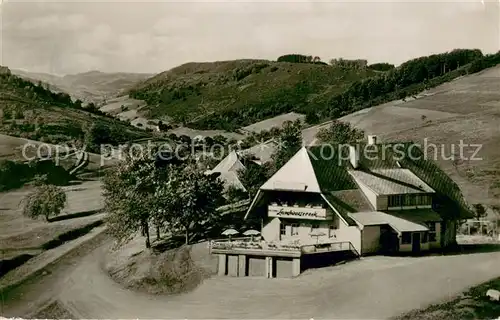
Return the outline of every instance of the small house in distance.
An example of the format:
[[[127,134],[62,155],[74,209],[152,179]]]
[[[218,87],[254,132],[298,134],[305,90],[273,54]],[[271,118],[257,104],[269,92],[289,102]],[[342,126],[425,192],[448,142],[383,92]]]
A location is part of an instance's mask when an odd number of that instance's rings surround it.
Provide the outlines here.
[[[238,176],[238,171],[246,169],[241,161],[240,156],[233,150],[214,168],[205,172],[208,174],[219,173],[219,179],[223,180],[225,190],[232,187],[246,191],[245,187],[243,185]]]
[[[301,149],[261,187],[244,218],[261,225],[262,240],[258,244],[246,241],[213,243],[212,253],[219,254],[221,274],[244,276],[249,275],[259,275],[268,277],[293,276],[312,266],[330,265],[340,259],[371,254],[404,252],[415,253],[441,249],[455,244],[457,221],[471,216],[456,184],[431,161],[426,160],[418,147],[410,143],[378,144],[375,136],[370,136],[368,142],[349,146],[320,145]],[[241,268],[235,270],[231,263],[236,259]]]
[[[272,139],[263,143],[259,144],[247,149],[237,151],[231,150],[227,156],[222,160],[212,169],[207,171],[207,173],[220,173],[220,178],[223,182],[226,190],[231,186],[241,190],[246,191],[238,176],[238,171],[247,169],[243,163],[243,158],[248,156],[253,158],[253,162],[258,165],[261,165],[270,161],[272,155],[276,149],[276,144]]]

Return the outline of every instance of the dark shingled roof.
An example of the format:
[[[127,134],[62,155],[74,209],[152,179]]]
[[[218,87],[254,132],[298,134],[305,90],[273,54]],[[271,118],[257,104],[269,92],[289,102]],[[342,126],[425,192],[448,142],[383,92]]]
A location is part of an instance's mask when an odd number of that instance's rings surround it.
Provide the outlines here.
[[[350,166],[349,160],[343,160],[339,155],[335,146],[333,148],[324,148],[321,146],[308,147],[308,153],[319,185],[323,193],[327,194],[332,191],[355,189],[357,188],[355,183],[347,171]]]
[[[361,190],[357,189],[347,190],[335,191],[325,194],[325,196],[328,202],[335,207],[344,220],[350,225],[356,225],[356,223],[350,218],[349,213],[364,211],[373,211],[374,209],[364,195]]]
[[[359,151],[359,170],[370,172],[377,169],[388,169],[405,168],[410,170],[419,178],[436,191],[435,203],[437,203],[434,209],[443,217],[456,218],[468,218],[473,216],[466,203],[459,187],[452,179],[431,160],[427,160],[419,147],[411,142],[397,142],[391,143],[378,144],[374,147],[361,143],[356,145]],[[353,169],[349,160],[349,150],[347,146],[335,145],[320,145],[308,147],[308,153],[321,190],[327,198],[331,198],[332,192],[337,191],[358,189],[356,184],[348,171]],[[356,207],[348,198],[344,203],[351,207]],[[337,206],[339,201],[335,196],[332,200],[332,205],[337,202]]]

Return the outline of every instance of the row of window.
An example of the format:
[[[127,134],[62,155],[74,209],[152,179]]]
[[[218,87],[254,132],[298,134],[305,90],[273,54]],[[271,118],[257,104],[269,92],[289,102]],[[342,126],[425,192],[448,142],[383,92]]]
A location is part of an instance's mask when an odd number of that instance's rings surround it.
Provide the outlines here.
[[[299,233],[299,226],[301,226],[297,223],[281,223],[280,226],[280,235],[283,236],[297,236]],[[338,228],[334,225],[330,225],[329,228],[329,237],[333,237],[334,233],[334,230]],[[316,231],[320,228],[320,224],[312,224],[311,227],[310,232],[312,232]],[[290,233],[291,234],[287,234],[287,227],[289,227]]]
[[[299,235],[299,223],[280,223],[280,236],[295,236]],[[427,222],[426,224],[430,231],[422,233],[421,239],[421,243],[434,242],[438,241],[437,240],[436,222]],[[402,244],[412,244],[412,232],[402,232]],[[329,225],[329,237],[333,237],[334,233],[337,228],[335,225]],[[311,227],[310,232],[314,232],[320,228],[320,224],[312,224]],[[289,234],[287,234],[287,230],[291,230]]]
[[[287,235],[286,230],[287,232],[287,226],[290,226],[291,228],[291,236],[299,235],[298,234],[299,223],[295,223],[289,224],[281,223],[280,228],[280,233],[282,236]]]
[[[392,195],[388,197],[388,207],[403,207],[410,206],[431,205],[432,203],[432,197],[428,195],[412,194],[404,194],[402,195]]]
[[[424,232],[422,235],[421,239],[421,243],[434,242],[438,241],[437,240],[436,223],[434,222],[428,222],[426,224],[429,229],[429,232]],[[411,244],[412,242],[412,232],[403,232],[402,234],[402,238],[401,243],[404,244]]]

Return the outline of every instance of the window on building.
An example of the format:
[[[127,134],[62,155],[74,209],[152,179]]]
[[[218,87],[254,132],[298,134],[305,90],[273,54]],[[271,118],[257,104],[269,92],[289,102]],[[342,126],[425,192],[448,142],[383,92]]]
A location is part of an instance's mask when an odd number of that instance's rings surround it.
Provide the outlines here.
[[[432,200],[431,196],[427,195],[417,194],[405,194],[403,195],[392,195],[388,197],[388,207],[410,207],[424,205],[432,205]]]
[[[298,235],[299,233],[299,224],[295,223],[291,225],[291,235],[294,236]]]
[[[417,204],[417,196],[415,195],[407,195],[408,202],[408,206],[416,206]]]
[[[424,232],[422,236],[421,244],[422,243],[427,243],[428,241],[428,232]]]
[[[429,242],[436,242],[437,238],[436,226],[436,222],[434,222],[430,221],[432,222],[427,222],[426,224],[429,229]]]
[[[332,219],[330,223],[331,224],[329,225],[335,229],[339,229],[339,225],[340,221],[339,217],[335,214]]]
[[[330,239],[332,237],[334,237],[335,233],[336,228],[337,229],[335,225],[330,225],[329,228],[329,235]]]
[[[417,200],[416,205],[430,205],[431,203],[431,197],[428,195],[417,195]]]
[[[402,196],[400,195],[393,195],[388,197],[388,206],[391,207],[401,207],[402,205]]]
[[[426,205],[427,199],[426,201],[427,196],[423,195],[419,195],[418,194],[417,199],[416,205]]]
[[[402,206],[406,207],[408,206],[412,206],[412,203],[414,203],[414,195],[410,195],[406,194],[407,195],[402,195]]]
[[[402,244],[411,244],[412,241],[411,238],[412,235],[411,232],[403,232],[402,235]]]
[[[285,223],[281,223],[280,228],[280,235],[282,235],[282,236],[286,235],[286,225]]]
[[[424,204],[428,205],[432,205],[433,201],[433,199],[432,195],[427,195],[426,197],[425,195],[426,203]]]
[[[313,224],[311,227],[311,232],[316,231],[320,228],[320,225],[318,224]]]

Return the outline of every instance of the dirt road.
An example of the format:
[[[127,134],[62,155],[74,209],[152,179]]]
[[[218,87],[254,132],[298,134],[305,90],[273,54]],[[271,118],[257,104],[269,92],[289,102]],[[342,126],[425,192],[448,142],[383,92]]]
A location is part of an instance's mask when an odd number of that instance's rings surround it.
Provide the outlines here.
[[[386,318],[454,296],[468,287],[500,276],[500,252],[467,255],[408,258],[371,257],[336,267],[308,271],[296,279],[270,279],[215,277],[206,281],[192,293],[176,296],[151,296],[126,290],[111,280],[100,268],[105,246],[73,263],[51,288],[62,305],[76,318],[273,318],[354,318],[361,319]]]

